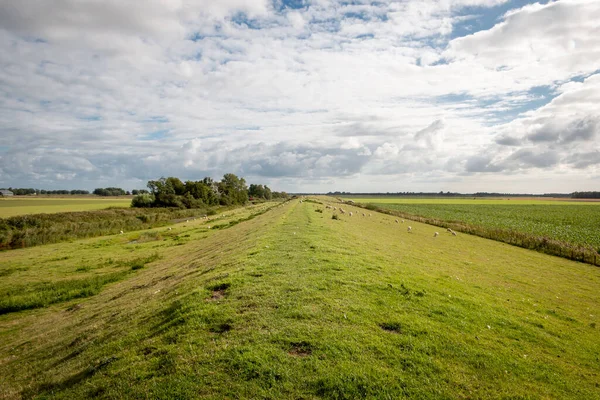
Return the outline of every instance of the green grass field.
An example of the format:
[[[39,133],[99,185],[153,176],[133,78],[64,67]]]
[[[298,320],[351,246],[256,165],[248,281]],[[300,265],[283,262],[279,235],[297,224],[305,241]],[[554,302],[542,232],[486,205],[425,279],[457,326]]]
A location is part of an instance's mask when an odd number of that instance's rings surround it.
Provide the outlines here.
[[[432,235],[439,228],[411,221],[411,234],[391,216],[344,205],[355,214],[332,219],[332,211],[317,203],[293,201],[268,210],[269,204],[233,211],[213,222],[199,220],[166,228],[0,253],[0,296],[4,300],[20,296],[9,288],[26,283],[43,298],[48,296],[43,284],[91,279],[99,275],[122,274],[85,297],[59,299],[29,310],[0,314],[0,398],[184,398],[355,399],[359,398],[424,399],[600,399],[600,349],[598,317],[600,306],[600,269],[473,236]]]
[[[364,204],[372,204],[378,207],[399,212],[407,217],[416,216],[438,221],[444,224],[457,224],[469,227],[468,231],[480,231],[483,237],[493,238],[496,234],[500,240],[519,245],[519,239],[512,240],[507,231],[516,232],[536,240],[542,238],[565,243],[564,255],[569,256],[573,248],[583,247],[589,249],[587,259],[593,263],[593,253],[600,253],[600,236],[597,231],[600,224],[600,202],[578,202],[535,200],[521,200],[419,199],[358,198],[352,200]],[[550,250],[552,254],[562,254]],[[600,262],[600,256],[595,259]]]
[[[21,215],[31,214],[85,211],[103,209],[110,207],[129,207],[131,203],[131,198],[104,198],[96,197],[84,198],[80,197],[68,198],[30,198],[17,197],[13,198],[0,198],[0,218],[4,218]]]

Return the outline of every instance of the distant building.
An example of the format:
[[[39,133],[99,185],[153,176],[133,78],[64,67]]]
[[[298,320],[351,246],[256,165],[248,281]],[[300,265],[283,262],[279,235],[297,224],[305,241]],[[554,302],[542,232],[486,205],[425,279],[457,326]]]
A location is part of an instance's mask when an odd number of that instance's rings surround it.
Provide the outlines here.
[[[0,196],[5,197],[13,196],[15,194],[11,191],[7,190],[0,190]]]

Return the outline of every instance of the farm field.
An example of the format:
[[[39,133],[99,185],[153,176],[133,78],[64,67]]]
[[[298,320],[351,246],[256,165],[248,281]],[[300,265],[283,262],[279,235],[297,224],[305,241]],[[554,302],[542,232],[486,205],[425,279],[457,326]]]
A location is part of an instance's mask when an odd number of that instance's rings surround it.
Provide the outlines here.
[[[0,198],[0,218],[4,218],[21,215],[31,214],[85,211],[103,209],[111,207],[129,207],[131,203],[131,198],[104,198],[96,197],[84,198],[80,197],[70,198],[30,198],[17,197],[13,198]]]
[[[597,311],[600,307],[600,269],[595,267],[464,234],[432,236],[440,228],[411,221],[411,234],[391,216],[345,205],[355,216],[341,215],[335,220],[321,197],[313,202],[294,200],[283,205],[267,204],[233,210],[213,221],[200,220],[123,235],[109,236],[0,253],[0,303],[9,304],[36,298],[48,300],[23,311],[6,309],[0,316],[0,398],[248,398],[295,399],[299,398],[538,399],[600,399],[600,347]],[[81,288],[87,280],[89,290],[60,296],[46,287]],[[21,292],[10,289],[27,283]]]
[[[600,250],[600,236],[597,231],[600,224],[600,202],[571,202],[539,200],[480,200],[458,199],[400,199],[352,198],[357,202],[376,205],[376,206],[412,215],[429,218],[451,223],[461,223],[491,229],[505,229],[540,237],[546,237],[577,246],[586,246],[598,251]]]
[[[463,197],[457,198],[433,198],[415,197],[417,198],[405,197],[373,196],[363,197],[348,197],[344,196],[343,199],[347,199],[362,203],[366,203],[373,202],[383,204],[444,204],[467,205],[579,205],[600,206],[600,201],[593,199],[583,199],[543,198],[483,198],[479,197],[475,198],[467,198]]]

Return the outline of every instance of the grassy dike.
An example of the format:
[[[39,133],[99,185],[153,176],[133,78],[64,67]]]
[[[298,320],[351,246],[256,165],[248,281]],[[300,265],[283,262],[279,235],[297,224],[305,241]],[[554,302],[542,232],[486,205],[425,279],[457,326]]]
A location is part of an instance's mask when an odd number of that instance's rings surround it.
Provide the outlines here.
[[[341,215],[338,221],[324,205],[295,200],[245,221],[259,210],[239,209],[212,230],[202,221],[178,225],[171,231],[157,230],[161,239],[144,241],[116,236],[0,253],[0,270],[17,269],[2,279],[0,289],[10,281],[64,280],[71,274],[92,274],[94,270],[76,272],[78,264],[103,266],[99,271],[105,274],[109,257],[118,265],[127,265],[125,261],[156,254],[157,258],[91,296],[0,316],[0,397],[7,398],[271,398],[275,399],[322,398],[501,399],[600,398],[600,331],[597,325],[600,302],[600,270],[594,267],[463,234],[432,236],[439,228],[410,221],[412,234],[390,216],[350,207],[355,216]],[[57,254],[69,256],[65,261],[56,260]]]

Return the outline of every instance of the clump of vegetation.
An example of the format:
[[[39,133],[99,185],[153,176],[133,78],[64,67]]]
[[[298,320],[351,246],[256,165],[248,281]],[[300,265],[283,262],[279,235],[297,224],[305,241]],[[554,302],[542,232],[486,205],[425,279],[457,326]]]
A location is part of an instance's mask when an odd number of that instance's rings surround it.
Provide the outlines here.
[[[331,218],[331,219],[335,220],[339,220],[339,216],[337,214],[333,214]]]

